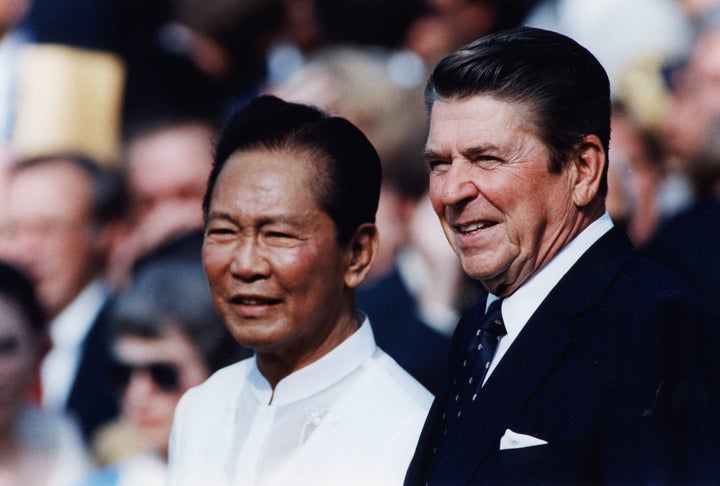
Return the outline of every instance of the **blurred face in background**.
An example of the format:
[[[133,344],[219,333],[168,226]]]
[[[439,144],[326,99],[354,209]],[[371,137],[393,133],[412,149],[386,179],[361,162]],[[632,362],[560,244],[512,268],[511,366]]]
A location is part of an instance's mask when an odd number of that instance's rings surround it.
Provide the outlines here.
[[[69,162],[43,164],[25,168],[13,174],[8,181],[6,206],[3,215],[2,233],[4,257],[24,270],[36,284],[39,298],[48,316],[52,318],[65,308],[102,269],[103,244],[99,229],[92,219],[91,179],[82,169]]]
[[[214,133],[209,126],[196,121],[182,124],[162,126],[136,136],[127,142],[124,152],[127,188],[130,200],[131,213],[122,242],[113,248],[110,268],[111,279],[120,288],[128,283],[133,265],[139,258],[164,244],[186,233],[202,230],[203,224],[202,202],[212,163],[212,141]]]
[[[176,326],[166,326],[158,337],[144,337],[128,335],[117,338],[113,347],[116,364],[116,375],[122,387],[122,410],[124,415],[137,430],[146,446],[161,455],[166,456],[175,408],[183,393],[192,387],[200,384],[209,377],[210,371],[191,341]]]
[[[133,201],[135,225],[137,231],[158,232],[168,235],[202,227],[203,223],[202,202],[212,162],[212,131],[207,127],[198,123],[168,127],[140,137],[130,143],[127,150],[128,187]]]
[[[405,46],[420,55],[428,65],[433,65],[446,55],[474,40],[491,32],[497,23],[499,15],[497,2],[470,0],[426,0],[431,12],[415,21],[406,34]]]
[[[40,345],[38,337],[34,334],[26,317],[17,303],[5,295],[0,293],[0,436],[7,433],[26,398],[26,393],[37,370],[41,359]]]
[[[692,51],[687,64],[676,73],[673,82],[673,89],[668,112],[663,125],[662,140],[669,151],[680,158],[688,160],[696,156],[706,143],[711,125],[720,118],[720,31],[714,30],[704,34],[699,38]]]

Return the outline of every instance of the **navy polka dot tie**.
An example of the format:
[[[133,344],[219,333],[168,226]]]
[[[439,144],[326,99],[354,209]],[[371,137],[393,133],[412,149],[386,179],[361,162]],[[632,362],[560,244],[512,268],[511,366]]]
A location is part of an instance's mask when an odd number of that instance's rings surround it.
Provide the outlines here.
[[[466,439],[464,434],[471,425],[467,420],[467,410],[474,406],[501,337],[507,333],[501,316],[501,300],[495,300],[488,309],[484,317],[474,330],[463,357],[453,375],[451,389],[445,405],[435,444],[427,473],[429,484],[443,484],[444,471],[451,471],[454,460],[453,453]]]

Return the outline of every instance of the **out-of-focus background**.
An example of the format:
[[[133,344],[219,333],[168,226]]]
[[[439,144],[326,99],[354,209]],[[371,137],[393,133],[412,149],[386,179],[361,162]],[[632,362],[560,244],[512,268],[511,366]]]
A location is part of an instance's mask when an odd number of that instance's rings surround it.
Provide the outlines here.
[[[443,235],[427,200],[427,170],[420,156],[428,127],[421,93],[430,70],[441,57],[485,34],[517,25],[534,25],[568,34],[596,54],[611,78],[614,109],[610,156],[608,210],[641,251],[684,274],[720,306],[720,21],[719,0],[0,0],[0,259],[26,274],[37,293],[37,302],[15,302],[11,291],[0,290],[0,483],[9,485],[162,484],[172,412],[181,394],[221,366],[251,354],[228,339],[210,300],[199,259],[203,223],[200,205],[212,159],[212,143],[227,114],[260,92],[317,105],[358,125],[378,149],[383,163],[383,181],[378,219],[382,247],[373,271],[358,293],[358,306],[369,314],[378,343],[431,391],[437,390],[455,322],[483,290],[464,276]],[[28,310],[34,306],[45,315],[44,328],[28,332]]]

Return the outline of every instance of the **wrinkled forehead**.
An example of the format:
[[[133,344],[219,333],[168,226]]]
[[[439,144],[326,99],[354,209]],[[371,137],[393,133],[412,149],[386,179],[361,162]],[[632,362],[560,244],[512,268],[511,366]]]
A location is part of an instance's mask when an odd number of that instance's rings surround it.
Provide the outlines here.
[[[429,116],[429,126],[428,140],[430,140],[434,129],[442,129],[444,125],[451,122],[455,123],[457,129],[469,130],[473,127],[484,127],[488,129],[503,129],[505,134],[519,130],[539,138],[541,134],[536,114],[537,108],[532,101],[507,99],[491,93],[480,93],[469,96],[445,98],[439,98],[432,104]]]

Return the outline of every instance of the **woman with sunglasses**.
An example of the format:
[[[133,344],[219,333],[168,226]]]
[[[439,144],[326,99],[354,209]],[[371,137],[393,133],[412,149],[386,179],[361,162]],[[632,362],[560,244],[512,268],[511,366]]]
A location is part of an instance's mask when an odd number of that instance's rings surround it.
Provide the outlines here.
[[[115,362],[110,372],[120,391],[122,417],[134,431],[141,444],[140,451],[117,463],[103,469],[89,478],[87,486],[164,485],[168,443],[175,407],[182,394],[191,387],[200,384],[214,371],[241,358],[249,356],[250,352],[239,346],[229,333],[215,311],[199,258],[192,259],[168,256],[161,254],[146,258],[137,270],[129,287],[119,295],[112,309],[112,339],[111,346]]]
[[[37,381],[38,371],[42,359],[49,347],[49,338],[46,325],[32,284],[20,271],[4,262],[0,262],[0,484],[4,486],[70,486],[90,470],[91,462],[77,427],[64,418],[40,410],[32,405],[29,395]]]

